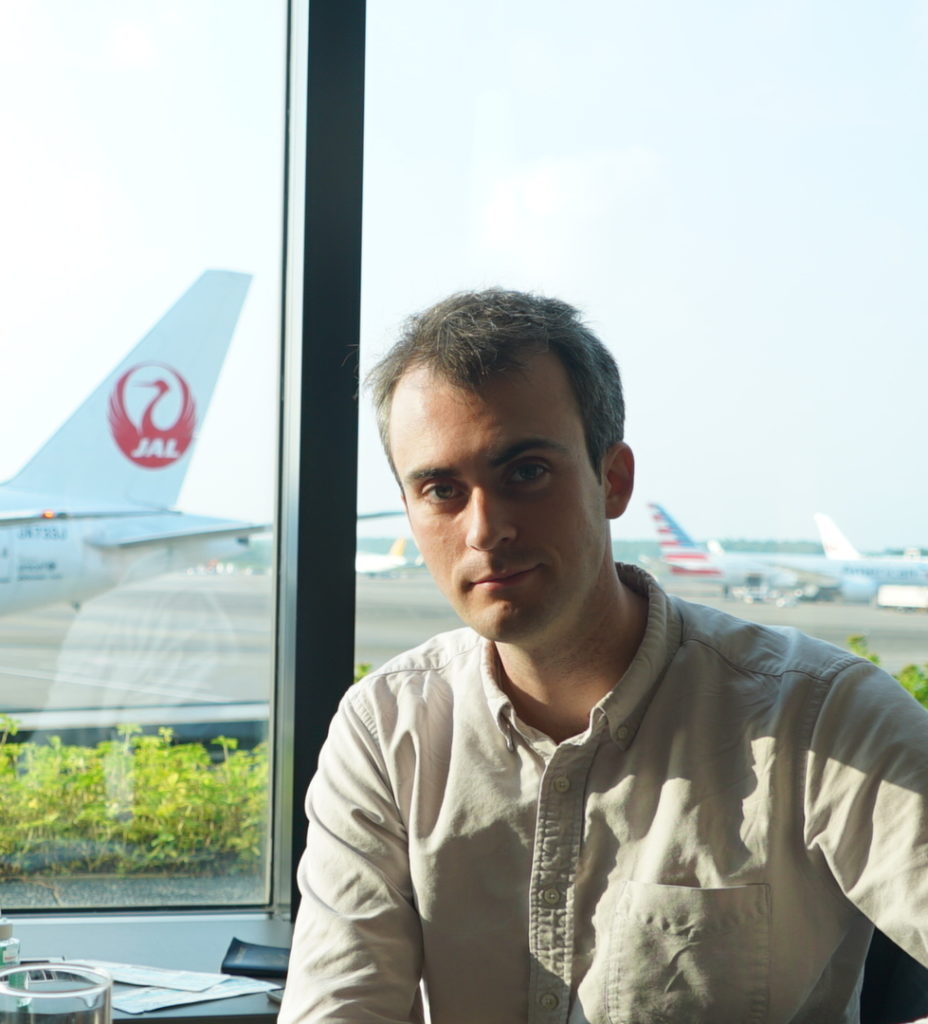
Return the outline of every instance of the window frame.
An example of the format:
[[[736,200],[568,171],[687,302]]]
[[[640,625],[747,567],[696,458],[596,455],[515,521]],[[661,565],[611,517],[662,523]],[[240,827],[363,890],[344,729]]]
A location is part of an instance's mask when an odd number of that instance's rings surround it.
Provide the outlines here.
[[[366,0],[289,0],[287,18],[284,221],[279,416],[274,689],[269,717],[272,728],[273,771],[268,794],[270,813],[269,895],[264,905],[193,906],[168,912],[138,907],[16,912],[16,920],[39,946],[50,925],[64,954],[88,924],[99,924],[104,944],[146,918],[159,924],[159,940],[152,939],[150,964],[165,961],[164,928],[183,923],[185,935],[196,921],[238,920],[243,937],[262,922],[293,920],[300,901],[294,872],[305,842],[304,795],[337,704],[353,677],[358,424],[357,407],[361,285],[361,223]],[[96,956],[97,939],[80,947],[83,955]],[[275,941],[257,932],[252,941]]]
[[[294,872],[305,842],[304,795],[337,704],[353,677],[358,423],[357,407],[360,324],[365,32],[366,0],[290,0],[285,260],[280,485],[278,523],[277,691],[274,711],[275,775],[271,798],[274,813],[272,903],[276,915],[294,916],[300,901]]]

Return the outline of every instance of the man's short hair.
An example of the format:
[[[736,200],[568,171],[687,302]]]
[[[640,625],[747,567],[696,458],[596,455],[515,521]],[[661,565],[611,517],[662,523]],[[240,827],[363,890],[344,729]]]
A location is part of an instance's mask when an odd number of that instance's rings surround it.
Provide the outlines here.
[[[587,451],[598,477],[603,454],[624,437],[624,402],[619,370],[610,352],[583,322],[577,309],[560,300],[532,294],[495,288],[477,292],[460,292],[407,319],[397,342],[366,377],[371,390],[381,439],[392,466],[388,432],[392,396],[401,378],[413,368],[424,368],[455,386],[476,392],[495,376],[525,368],[527,357],[540,352],[554,353],[566,371],[583,422]]]

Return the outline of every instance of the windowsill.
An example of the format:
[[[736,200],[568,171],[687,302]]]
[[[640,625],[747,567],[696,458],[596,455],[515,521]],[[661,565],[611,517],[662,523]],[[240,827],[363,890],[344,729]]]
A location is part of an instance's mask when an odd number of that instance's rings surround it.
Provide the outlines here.
[[[22,958],[60,957],[96,959],[161,967],[217,972],[233,936],[245,941],[275,946],[290,946],[292,931],[290,922],[273,918],[269,913],[257,911],[193,911],[166,914],[122,913],[75,915],[13,915],[14,934],[21,939]],[[261,994],[187,1005],[143,1015],[131,1015],[114,1011],[114,1020],[167,1019],[177,1023],[206,1019],[217,1023],[276,1016],[279,1007]]]

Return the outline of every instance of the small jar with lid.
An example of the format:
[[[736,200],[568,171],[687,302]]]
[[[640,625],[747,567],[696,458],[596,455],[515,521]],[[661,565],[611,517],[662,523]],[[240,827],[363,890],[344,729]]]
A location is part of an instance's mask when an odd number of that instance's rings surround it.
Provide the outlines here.
[[[10,920],[3,917],[0,910],[0,965],[4,968],[18,965],[20,961],[20,939],[13,936],[13,925]]]

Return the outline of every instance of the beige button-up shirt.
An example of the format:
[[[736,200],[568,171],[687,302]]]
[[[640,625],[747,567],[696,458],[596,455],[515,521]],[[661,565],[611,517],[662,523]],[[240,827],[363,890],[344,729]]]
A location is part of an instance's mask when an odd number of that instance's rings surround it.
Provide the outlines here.
[[[874,922],[915,957],[928,964],[928,715],[891,677],[847,653],[792,630],[768,629],[667,595],[643,574],[623,565],[622,579],[649,597],[648,625],[636,658],[613,690],[592,711],[586,732],[558,744],[521,722],[496,681],[494,647],[466,628],[440,635],[352,687],[340,705],[307,797],[308,841],[298,873],[303,899],[297,922],[281,1024],[421,1021],[427,1007],[435,1024],[679,1024],[845,1024],[857,1021],[860,975]]]

